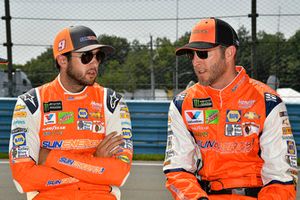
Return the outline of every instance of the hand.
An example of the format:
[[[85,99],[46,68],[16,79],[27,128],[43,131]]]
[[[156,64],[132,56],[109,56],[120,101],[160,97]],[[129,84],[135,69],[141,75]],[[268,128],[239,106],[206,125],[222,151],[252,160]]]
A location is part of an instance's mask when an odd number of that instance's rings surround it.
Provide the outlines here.
[[[123,137],[122,135],[118,135],[117,137],[117,132],[115,131],[111,133],[105,136],[105,137],[100,143],[97,147],[96,151],[94,154],[95,157],[111,157],[119,151],[119,150],[118,146],[123,143]]]
[[[43,165],[45,162],[47,158],[47,157],[51,150],[43,148],[41,148],[39,152],[39,158],[38,163],[39,165]]]

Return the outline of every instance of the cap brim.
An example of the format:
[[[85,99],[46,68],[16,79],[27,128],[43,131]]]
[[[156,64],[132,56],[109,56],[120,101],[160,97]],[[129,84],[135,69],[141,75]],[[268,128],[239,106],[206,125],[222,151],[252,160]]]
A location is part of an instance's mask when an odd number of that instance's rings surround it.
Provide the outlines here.
[[[207,50],[215,47],[219,45],[219,44],[210,43],[202,42],[192,42],[190,43],[189,43],[184,46],[177,49],[175,53],[176,53],[177,56],[185,55],[186,54],[190,51],[201,50]]]
[[[0,58],[0,64],[8,64],[8,61],[6,59]]]
[[[90,45],[73,51],[76,52],[83,52],[90,51],[96,49],[100,49],[100,51],[101,51],[106,54],[104,55],[107,56],[112,55],[115,51],[115,50],[112,46],[108,45],[96,44],[92,44],[94,45]]]

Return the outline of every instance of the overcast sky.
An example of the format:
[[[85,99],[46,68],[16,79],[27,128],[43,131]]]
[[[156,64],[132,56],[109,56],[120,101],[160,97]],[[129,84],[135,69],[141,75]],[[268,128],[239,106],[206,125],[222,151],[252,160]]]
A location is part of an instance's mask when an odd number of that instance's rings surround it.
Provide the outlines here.
[[[136,39],[143,43],[148,42],[151,34],[155,40],[156,37],[167,37],[173,41],[182,35],[187,31],[190,31],[192,27],[200,18],[212,16],[216,16],[221,18],[231,24],[236,29],[244,25],[250,32],[251,19],[247,17],[251,10],[251,0],[144,0],[10,0],[10,5],[12,22],[13,59],[14,63],[23,64],[41,54],[46,48],[51,46],[56,33],[64,27],[72,25],[84,25],[93,29],[97,35],[103,34],[114,35],[126,38],[130,41]],[[294,34],[296,30],[300,29],[300,0],[257,0],[257,11],[260,15],[257,20],[257,30],[263,30],[268,33],[283,32],[287,39]],[[0,28],[1,44],[6,43],[5,21],[1,20]],[[6,57],[6,48],[2,45],[0,48],[0,57]],[[1,0],[0,7],[1,16],[5,16],[4,9],[4,0]],[[271,15],[278,15],[280,12],[280,17]],[[178,15],[178,21],[175,19]]]

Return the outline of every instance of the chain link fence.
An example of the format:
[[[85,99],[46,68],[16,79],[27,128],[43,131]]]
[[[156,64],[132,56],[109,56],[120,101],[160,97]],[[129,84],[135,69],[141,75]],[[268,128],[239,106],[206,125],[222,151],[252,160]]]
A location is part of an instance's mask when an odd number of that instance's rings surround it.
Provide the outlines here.
[[[257,54],[255,59],[256,69],[251,66],[251,20],[249,16],[251,12],[252,1],[228,0],[209,1],[199,0],[93,0],[86,1],[78,0],[2,0],[0,4],[1,16],[2,16],[0,33],[1,37],[0,57],[6,57],[6,47],[5,1],[9,2],[11,19],[12,59],[14,69],[20,68],[27,76],[32,85],[25,83],[29,87],[36,87],[53,79],[59,73],[55,68],[51,48],[55,36],[62,28],[73,25],[84,25],[90,27],[98,35],[101,42],[112,45],[117,49],[116,54],[100,66],[99,83],[123,93],[127,99],[169,99],[184,88],[192,80],[196,81],[191,63],[186,57],[175,57],[175,49],[187,42],[191,29],[201,18],[214,17],[220,18],[232,25],[239,34],[241,42],[236,63],[244,66],[250,75],[257,74],[256,79],[266,82],[270,75],[276,75],[279,79],[281,87],[289,87],[300,91],[300,50],[300,0],[257,0],[257,42],[255,42]],[[15,82],[14,92],[24,84],[24,80],[19,83]],[[2,72],[6,68],[2,66]]]

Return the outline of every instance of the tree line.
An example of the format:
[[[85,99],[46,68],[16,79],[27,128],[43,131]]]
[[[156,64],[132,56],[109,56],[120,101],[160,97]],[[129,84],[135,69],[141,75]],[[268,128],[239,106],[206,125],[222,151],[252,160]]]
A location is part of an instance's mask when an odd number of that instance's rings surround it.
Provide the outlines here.
[[[98,38],[101,43],[112,45],[116,50],[115,54],[100,65],[99,74],[97,81],[102,85],[113,88],[118,91],[127,91],[131,92],[137,89],[149,89],[151,81],[150,70],[151,62],[153,66],[155,81],[155,89],[161,89],[170,90],[174,88],[175,67],[176,63],[175,49],[187,43],[188,43],[190,32],[186,32],[184,35],[174,42],[167,38],[156,38],[153,43],[152,53],[150,43],[146,44],[142,44],[137,40],[130,42],[125,38],[107,35],[100,35]],[[294,35],[286,39],[282,33],[270,34],[262,31],[257,34],[257,41],[256,45],[257,53],[256,62],[257,66],[257,79],[265,83],[270,75],[276,75],[279,79],[280,83],[280,87],[289,87],[294,89],[300,91],[300,29]],[[19,68],[26,72],[33,86],[38,86],[54,79],[57,75],[58,71],[55,67],[55,63],[53,59],[52,49],[50,48],[38,56],[32,59],[23,65],[14,65],[14,68]],[[250,76],[253,69],[251,65],[251,37],[249,32],[246,28],[242,26],[237,31],[240,41],[240,45],[237,56],[237,65],[243,65]],[[184,56],[178,57],[178,88],[185,88],[186,84],[191,80],[196,80],[190,60]]]

